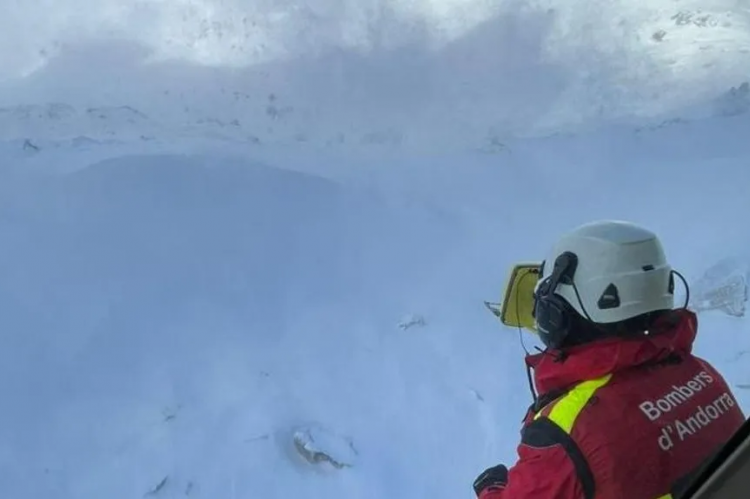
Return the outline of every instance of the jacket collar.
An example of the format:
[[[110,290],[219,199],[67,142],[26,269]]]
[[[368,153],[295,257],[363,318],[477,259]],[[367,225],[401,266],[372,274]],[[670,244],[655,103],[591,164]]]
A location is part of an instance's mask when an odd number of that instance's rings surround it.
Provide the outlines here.
[[[563,390],[582,381],[598,378],[610,373],[647,363],[660,361],[675,355],[683,357],[691,352],[697,329],[697,318],[694,312],[680,308],[657,323],[648,336],[643,336],[633,339],[611,338],[568,349],[564,352],[550,351],[527,356],[525,363],[534,370],[534,382],[540,395],[555,391]]]

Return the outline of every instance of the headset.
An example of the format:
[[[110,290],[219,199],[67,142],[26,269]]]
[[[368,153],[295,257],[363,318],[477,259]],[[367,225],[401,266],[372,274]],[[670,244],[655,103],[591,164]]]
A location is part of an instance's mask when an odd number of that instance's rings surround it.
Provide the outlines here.
[[[559,348],[570,332],[571,322],[571,308],[565,300],[554,292],[560,284],[573,285],[573,279],[578,263],[577,255],[566,251],[557,257],[549,277],[543,279],[534,292],[534,299],[533,313],[540,338],[545,345],[551,349]],[[543,273],[543,265],[540,273]]]

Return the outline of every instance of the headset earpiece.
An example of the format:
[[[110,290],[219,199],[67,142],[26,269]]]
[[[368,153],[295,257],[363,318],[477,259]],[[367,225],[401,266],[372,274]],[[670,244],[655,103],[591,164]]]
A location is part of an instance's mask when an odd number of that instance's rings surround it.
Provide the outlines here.
[[[564,299],[554,293],[560,283],[573,285],[573,278],[577,265],[577,256],[570,252],[564,252],[556,258],[551,274],[541,282],[536,292],[533,312],[540,337],[546,346],[553,349],[559,348],[568,335],[570,326],[570,309]]]

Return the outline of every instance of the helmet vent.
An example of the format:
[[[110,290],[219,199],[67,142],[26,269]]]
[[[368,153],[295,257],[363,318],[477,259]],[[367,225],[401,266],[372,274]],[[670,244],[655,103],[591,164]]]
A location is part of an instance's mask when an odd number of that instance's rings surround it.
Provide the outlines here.
[[[620,299],[618,289],[612,282],[604,291],[598,301],[598,308],[602,310],[616,308],[620,306]]]
[[[646,265],[642,267],[642,270],[646,272],[654,270],[656,268],[652,265]]]

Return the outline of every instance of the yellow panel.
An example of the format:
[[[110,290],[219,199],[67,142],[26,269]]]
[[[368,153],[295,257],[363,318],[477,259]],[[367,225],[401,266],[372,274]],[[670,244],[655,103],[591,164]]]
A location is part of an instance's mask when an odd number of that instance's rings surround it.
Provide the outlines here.
[[[507,281],[501,310],[499,315],[503,324],[512,327],[521,327],[533,331],[537,331],[533,315],[534,298],[533,293],[540,276],[541,263],[522,263],[514,266]]]
[[[600,378],[583,382],[579,384],[572,390],[555,404],[548,416],[548,418],[554,422],[567,433],[570,434],[576,419],[580,413],[597,390],[608,383],[611,378],[611,373]]]

